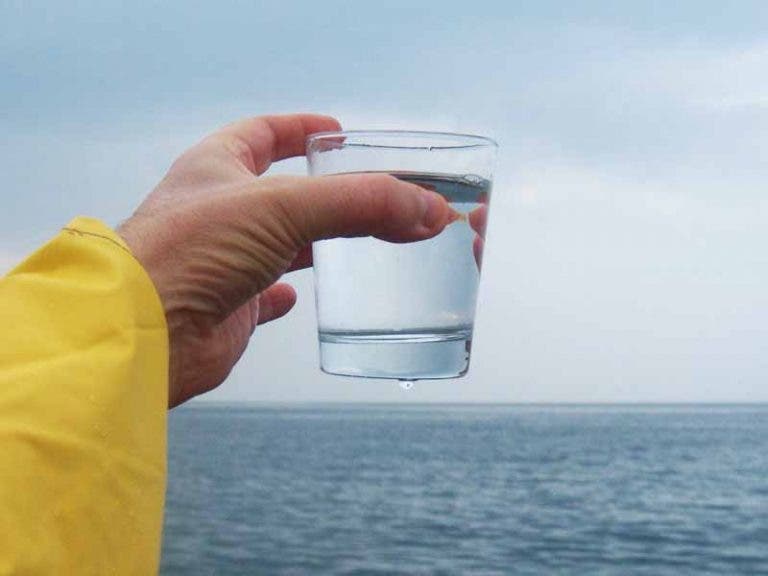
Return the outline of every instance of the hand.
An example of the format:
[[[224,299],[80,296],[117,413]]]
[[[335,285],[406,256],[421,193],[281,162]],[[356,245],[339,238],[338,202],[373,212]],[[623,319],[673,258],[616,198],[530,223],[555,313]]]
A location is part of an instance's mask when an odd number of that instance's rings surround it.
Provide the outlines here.
[[[451,219],[452,212],[442,196],[386,175],[367,174],[315,177],[261,176],[275,160],[303,155],[306,136],[314,132],[340,129],[336,120],[312,114],[253,118],[237,122],[211,135],[183,154],[132,216],[118,230],[153,281],[165,309],[170,341],[169,407],[219,386],[241,356],[256,325],[281,317],[293,307],[297,296],[290,286],[275,282],[286,272],[311,265],[311,242],[320,239],[371,235],[394,242],[416,241],[437,235]]]
[[[483,199],[481,205],[477,208],[471,211],[468,215],[469,224],[475,233],[475,237],[473,241],[473,251],[478,271],[480,271],[482,266],[482,260],[487,222],[488,208],[487,199]]]

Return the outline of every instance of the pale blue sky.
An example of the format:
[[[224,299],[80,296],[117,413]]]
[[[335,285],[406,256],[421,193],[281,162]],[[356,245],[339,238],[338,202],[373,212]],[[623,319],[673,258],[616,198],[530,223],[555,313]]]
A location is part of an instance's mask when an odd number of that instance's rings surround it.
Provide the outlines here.
[[[471,375],[459,381],[420,384],[406,394],[390,383],[332,378],[317,372],[311,274],[294,275],[301,301],[292,317],[260,331],[233,378],[211,398],[267,400],[502,401],[768,401],[768,184],[768,5],[764,2],[376,2],[132,2],[124,8],[113,2],[4,2],[0,8],[0,172],[4,177],[0,245],[0,267],[6,268],[76,214],[94,215],[114,224],[128,215],[180,151],[214,127],[243,115],[301,110],[336,114],[348,128],[396,128],[457,130],[490,134],[501,143]],[[277,170],[302,173],[303,162],[291,161]]]

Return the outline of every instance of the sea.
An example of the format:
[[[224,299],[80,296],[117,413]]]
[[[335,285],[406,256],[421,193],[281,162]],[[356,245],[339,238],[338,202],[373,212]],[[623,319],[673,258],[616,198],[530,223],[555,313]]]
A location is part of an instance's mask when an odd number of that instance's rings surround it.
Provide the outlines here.
[[[224,405],[199,403],[173,410],[169,422],[169,469],[161,575],[296,575],[313,574],[370,575],[409,574],[450,575],[560,574],[577,575],[768,575],[768,405]]]

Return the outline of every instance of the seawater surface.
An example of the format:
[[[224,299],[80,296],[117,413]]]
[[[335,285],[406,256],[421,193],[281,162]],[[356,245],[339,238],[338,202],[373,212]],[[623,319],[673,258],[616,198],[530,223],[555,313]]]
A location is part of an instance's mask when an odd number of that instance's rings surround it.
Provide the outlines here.
[[[622,574],[768,574],[768,406],[227,406],[198,404],[172,412],[169,425],[169,474],[161,574],[200,574]]]

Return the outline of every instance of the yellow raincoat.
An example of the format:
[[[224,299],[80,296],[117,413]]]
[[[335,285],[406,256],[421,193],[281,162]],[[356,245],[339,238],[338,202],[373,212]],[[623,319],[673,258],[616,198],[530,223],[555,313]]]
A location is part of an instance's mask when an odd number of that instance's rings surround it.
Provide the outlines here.
[[[166,428],[168,357],[167,329],[161,304],[151,281],[119,236],[96,220],[80,218],[70,223],[59,235],[0,280],[0,566],[0,575],[13,574],[99,575],[106,574],[147,575],[158,571],[166,474]]]

